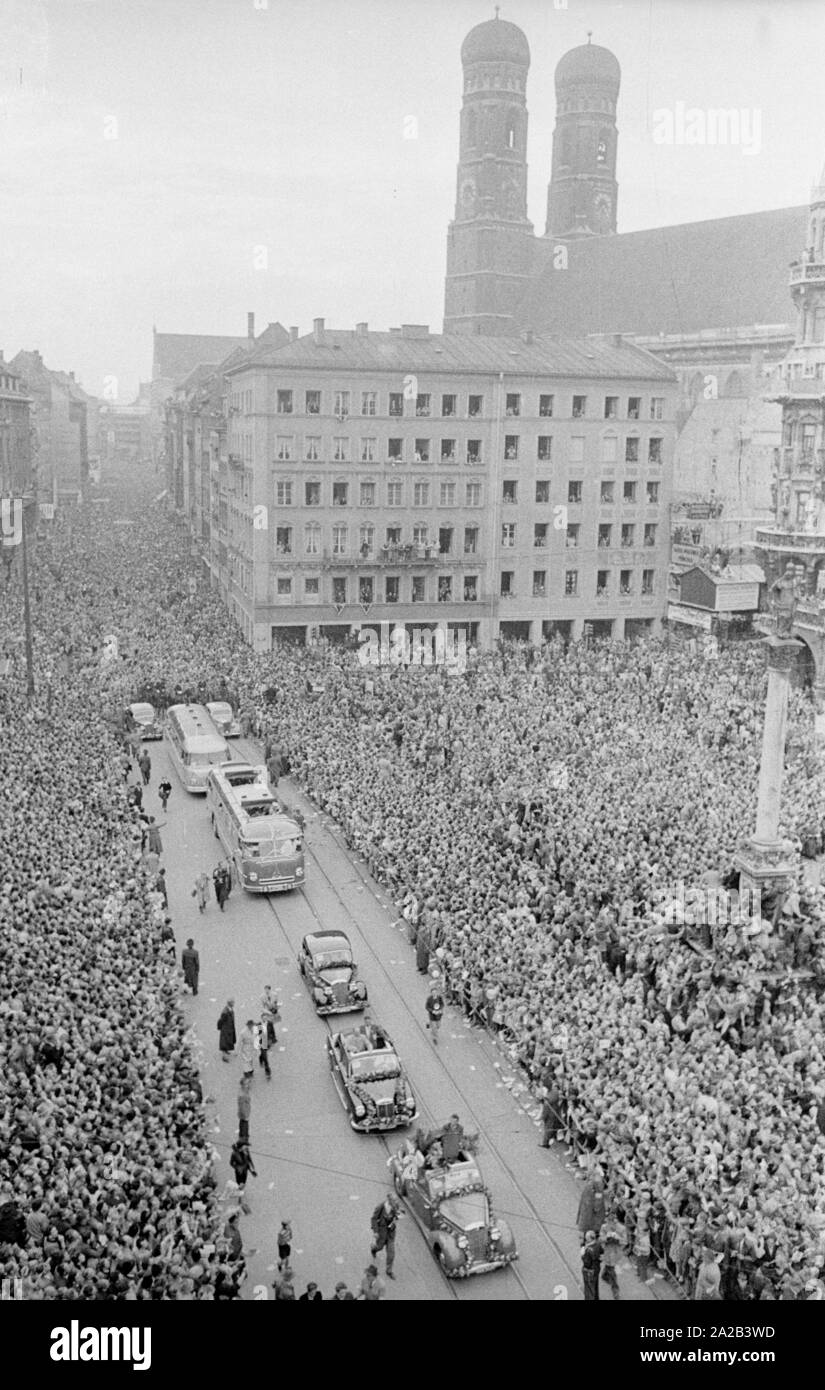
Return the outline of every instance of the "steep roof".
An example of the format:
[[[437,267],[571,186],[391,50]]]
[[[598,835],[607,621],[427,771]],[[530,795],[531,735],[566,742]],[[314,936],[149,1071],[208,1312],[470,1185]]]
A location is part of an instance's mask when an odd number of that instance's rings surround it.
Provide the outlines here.
[[[646,335],[675,334],[759,324],[790,324],[794,317],[787,285],[788,265],[799,257],[806,244],[808,207],[793,207],[628,233],[572,240],[567,243],[568,267],[558,270],[552,261],[561,238],[538,240],[536,272],[515,315],[519,324],[537,331],[576,335],[598,331]]]
[[[244,336],[200,335],[165,333],[154,332],[153,368],[152,373],[153,380],[170,379],[176,383],[182,381],[193,369],[202,364],[216,365],[227,357],[234,348],[247,346],[248,339]]]
[[[541,335],[532,339],[432,334],[416,326],[408,337],[402,332],[368,332],[325,329],[319,343],[311,333],[278,348],[256,353],[228,370],[230,375],[249,367],[263,366],[376,372],[380,371],[448,373],[457,372],[492,374],[616,378],[639,378],[666,381],[674,380],[671,369],[647,351],[625,341],[617,343],[610,337],[596,335],[576,340]]]

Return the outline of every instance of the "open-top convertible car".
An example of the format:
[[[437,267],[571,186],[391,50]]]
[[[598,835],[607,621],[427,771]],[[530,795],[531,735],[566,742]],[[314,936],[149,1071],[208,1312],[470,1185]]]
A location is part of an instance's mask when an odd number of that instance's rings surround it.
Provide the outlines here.
[[[342,931],[329,930],[308,934],[303,939],[298,961],[300,971],[311,992],[316,1011],[321,1016],[362,1010],[367,1002],[367,988],[358,978],[349,939]]]
[[[353,1129],[363,1132],[382,1131],[407,1126],[417,1116],[416,1101],[408,1079],[389,1036],[379,1025],[366,1021],[358,1028],[332,1034],[326,1041],[332,1077]]]
[[[137,733],[142,741],[163,739],[163,721],[149,702],[136,702],[127,707],[124,718],[126,733]]]
[[[423,1233],[431,1250],[447,1278],[461,1278],[507,1266],[518,1258],[514,1238],[508,1224],[495,1216],[489,1194],[470,1146],[442,1146],[437,1133],[422,1147],[419,1137],[418,1149],[411,1142],[391,1159],[391,1173],[396,1190],[405,1200]],[[447,1160],[445,1152],[453,1152],[457,1155]]]

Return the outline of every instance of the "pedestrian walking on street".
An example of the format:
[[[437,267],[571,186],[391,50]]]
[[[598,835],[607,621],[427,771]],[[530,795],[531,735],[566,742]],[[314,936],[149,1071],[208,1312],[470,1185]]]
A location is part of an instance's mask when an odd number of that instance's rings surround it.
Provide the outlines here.
[[[208,900],[208,890],[209,880],[206,872],[202,872],[197,876],[191,895],[197,898],[199,910],[202,914],[205,911]]]
[[[236,1044],[236,1033],[234,1013],[234,1000],[230,999],[225,1006],[218,1020],[217,1027],[220,1035],[219,1040],[219,1046],[223,1060],[228,1063],[229,1057]]]
[[[374,1257],[382,1250],[386,1249],[386,1272],[388,1278],[394,1279],[393,1269],[395,1250],[395,1234],[400,1212],[399,1205],[393,1195],[388,1195],[374,1210],[371,1219],[373,1238],[371,1253]]]
[[[140,770],[144,787],[149,785],[151,769],[151,760],[146,749],[143,749],[138,758],[138,766]]]
[[[266,1041],[267,1049],[277,1044],[276,1020],[280,1018],[279,1000],[274,996],[271,985],[266,985],[261,1002],[261,1012],[262,1024],[265,1024]]]
[[[236,1184],[243,1192],[249,1175],[258,1176],[254,1166],[248,1144],[240,1140],[236,1140],[232,1147],[229,1162],[234,1174]]]
[[[215,894],[220,910],[224,911],[225,905],[231,890],[231,886],[225,865],[222,863],[217,866],[212,875]]]
[[[246,1076],[242,1078],[237,1100],[238,1128],[238,1137],[243,1143],[248,1143],[250,1136],[251,1102],[250,1085],[250,1078]]]
[[[278,1269],[282,1273],[289,1269],[289,1261],[293,1236],[290,1220],[283,1220],[280,1226],[277,1237],[278,1253]]]
[[[254,1021],[249,1019],[246,1024],[240,1036],[240,1053],[243,1075],[251,1080],[254,1074],[254,1070],[256,1047],[256,1042]]]
[[[433,985],[425,1003],[428,1020],[426,1027],[429,1031],[434,1045],[438,1044],[439,1031],[444,1011],[444,999],[439,983]]]
[[[259,1065],[264,1069],[267,1080],[271,1080],[271,1069],[268,1056],[269,1046],[268,1030],[269,1016],[263,1012],[260,1023],[255,1028],[255,1044],[258,1055]]]
[[[195,948],[193,938],[189,938],[181,955],[185,983],[191,990],[194,997],[198,994],[199,964],[199,954]]]
[[[165,875],[165,869],[161,867],[158,872],[154,882],[154,890],[161,894],[163,900],[164,908],[168,909],[168,893]]]
[[[359,1301],[378,1301],[385,1296],[385,1287],[378,1274],[376,1265],[368,1265],[365,1270],[358,1296]]]
[[[154,817],[150,816],[146,833],[146,843],[148,851],[159,856],[163,853],[163,848],[160,830],[166,824],[165,822],[158,826]]]
[[[585,1301],[599,1301],[599,1278],[601,1259],[601,1248],[595,1232],[591,1230],[586,1233],[585,1240],[582,1250],[582,1271]]]
[[[165,814],[167,810],[168,801],[172,791],[172,784],[167,778],[160,782],[158,789],[159,797]]]

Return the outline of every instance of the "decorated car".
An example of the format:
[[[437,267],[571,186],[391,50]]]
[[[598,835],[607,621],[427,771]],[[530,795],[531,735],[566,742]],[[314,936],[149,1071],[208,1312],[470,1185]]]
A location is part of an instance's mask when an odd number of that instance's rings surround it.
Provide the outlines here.
[[[137,734],[142,741],[151,740],[160,740],[163,736],[163,726],[161,717],[155,710],[152,704],[145,702],[137,702],[128,706],[125,712],[124,721],[127,733]]]
[[[331,930],[308,934],[303,939],[298,959],[299,969],[311,993],[317,1013],[322,1016],[363,1010],[367,1001],[367,987],[359,980],[349,940],[344,932]]]
[[[234,714],[232,707],[227,701],[211,701],[206,704],[207,711],[221,734],[226,738],[240,737],[241,731],[240,725]]]
[[[326,1040],[332,1078],[342,1103],[349,1116],[352,1128],[361,1132],[381,1131],[408,1126],[417,1116],[416,1100],[405,1071],[389,1036],[381,1026],[365,1020],[361,1027],[334,1033]]]
[[[450,1127],[425,1139],[419,1135],[415,1144],[411,1142],[391,1159],[390,1166],[395,1189],[404,1200],[422,1231],[433,1254],[448,1278],[462,1278],[506,1267],[518,1258],[513,1234],[508,1224],[494,1214],[490,1196],[472,1149],[473,1143],[461,1137],[458,1145],[442,1144],[442,1137]]]

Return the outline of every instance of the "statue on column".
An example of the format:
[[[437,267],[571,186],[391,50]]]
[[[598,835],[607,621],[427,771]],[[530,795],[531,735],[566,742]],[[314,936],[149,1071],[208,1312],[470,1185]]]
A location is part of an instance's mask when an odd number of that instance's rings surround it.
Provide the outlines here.
[[[777,634],[781,636],[791,636],[798,591],[798,586],[796,572],[793,564],[788,562],[784,573],[775,580],[769,591],[769,605],[775,617]]]

